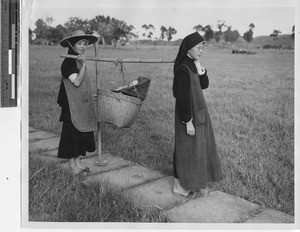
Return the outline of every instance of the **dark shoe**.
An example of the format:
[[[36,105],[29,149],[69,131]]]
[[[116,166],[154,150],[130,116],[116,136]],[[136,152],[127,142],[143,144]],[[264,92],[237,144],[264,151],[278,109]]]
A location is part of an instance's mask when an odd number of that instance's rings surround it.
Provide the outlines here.
[[[92,169],[88,167],[84,167],[86,168],[82,169],[83,172],[89,173],[93,170]]]
[[[187,197],[190,198],[192,198],[203,197],[204,195],[202,191],[199,190],[194,192],[190,191]]]
[[[86,176],[87,174],[88,173],[82,170],[77,173],[75,173],[75,176],[81,176],[79,177],[83,176]]]

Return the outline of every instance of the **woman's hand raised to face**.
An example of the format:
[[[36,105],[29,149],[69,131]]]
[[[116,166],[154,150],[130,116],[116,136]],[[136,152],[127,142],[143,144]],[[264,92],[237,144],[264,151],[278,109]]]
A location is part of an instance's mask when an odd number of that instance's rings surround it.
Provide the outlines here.
[[[77,58],[77,59],[81,64],[85,64],[86,59],[85,61],[85,55],[83,54],[79,54]]]
[[[202,66],[200,62],[200,59],[196,60],[194,62],[197,69],[197,70],[201,70]]]

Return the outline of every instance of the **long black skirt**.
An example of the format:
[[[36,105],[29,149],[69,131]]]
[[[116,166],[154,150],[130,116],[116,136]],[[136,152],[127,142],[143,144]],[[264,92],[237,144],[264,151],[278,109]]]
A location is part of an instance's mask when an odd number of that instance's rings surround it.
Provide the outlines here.
[[[58,154],[58,158],[68,159],[86,155],[86,152],[91,152],[95,151],[96,147],[95,142],[94,135],[93,131],[89,132],[81,132],[77,129],[76,129],[71,121],[64,121],[63,123],[60,141],[59,143]]]

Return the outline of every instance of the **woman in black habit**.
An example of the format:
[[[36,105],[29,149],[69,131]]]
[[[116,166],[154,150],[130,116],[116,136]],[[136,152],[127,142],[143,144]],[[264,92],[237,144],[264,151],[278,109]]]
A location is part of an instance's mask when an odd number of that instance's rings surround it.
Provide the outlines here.
[[[215,182],[219,181],[223,178],[212,125],[202,90],[208,88],[209,82],[206,69],[201,66],[200,59],[206,41],[197,31],[185,37],[180,46],[173,68],[174,75],[173,88],[173,95],[176,99],[175,108],[175,140],[174,163],[174,184],[173,193],[187,196],[195,194],[196,192],[205,193],[208,182]]]
[[[96,42],[98,37],[91,35],[86,35],[82,30],[77,30],[72,33],[72,35],[64,39],[60,42],[60,46],[68,48],[68,54],[73,55],[78,55],[78,59],[67,58],[62,62],[61,69],[62,79],[57,102],[62,109],[60,119],[62,123],[62,129],[58,152],[58,158],[68,159],[71,170],[76,174],[82,173],[83,174],[92,171],[88,168],[83,166],[79,158],[86,155],[86,151],[91,152],[95,151],[95,142],[93,130],[97,130],[97,120],[94,106],[90,82],[85,61],[85,51],[88,45]]]

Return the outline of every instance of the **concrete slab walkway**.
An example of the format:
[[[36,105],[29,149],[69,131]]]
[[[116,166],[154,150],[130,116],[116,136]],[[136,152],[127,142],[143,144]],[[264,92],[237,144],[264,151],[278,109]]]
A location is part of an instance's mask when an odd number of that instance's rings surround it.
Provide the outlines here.
[[[218,191],[214,191],[210,189],[208,194],[203,197],[188,199],[184,197],[173,194],[172,190],[173,184],[173,176],[166,176],[159,172],[144,167],[140,165],[113,155],[106,151],[103,156],[110,161],[107,166],[99,167],[93,165],[97,158],[97,154],[93,153],[89,153],[82,161],[84,165],[91,168],[92,172],[86,176],[84,183],[91,181],[103,181],[107,182],[113,187],[122,191],[137,206],[143,208],[152,207],[156,207],[163,210],[164,214],[173,222],[189,223],[294,223],[294,216],[270,209],[268,209],[240,198]],[[50,160],[57,160],[65,165],[67,161],[56,158],[59,141],[59,136],[55,134],[38,130],[33,128],[29,128],[29,150],[30,154],[34,154],[37,150],[43,150],[47,154],[42,158]]]

